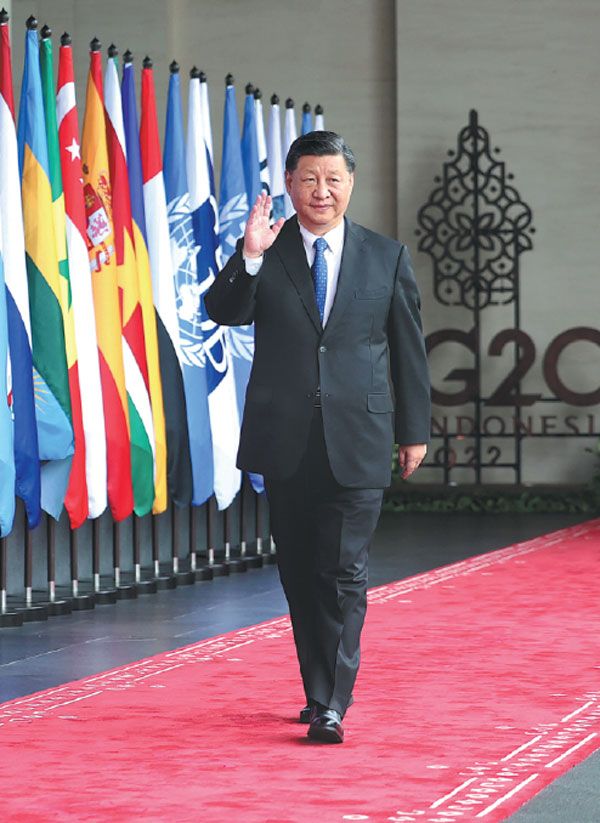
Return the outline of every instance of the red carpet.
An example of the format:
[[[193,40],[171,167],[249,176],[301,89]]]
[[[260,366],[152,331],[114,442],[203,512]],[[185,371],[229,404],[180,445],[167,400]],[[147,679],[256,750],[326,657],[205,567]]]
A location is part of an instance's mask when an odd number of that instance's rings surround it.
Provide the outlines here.
[[[305,728],[293,722],[302,703],[288,622],[284,618],[200,643],[0,706],[0,815],[3,823],[83,823],[172,821],[176,823],[340,823],[351,820],[375,823],[447,823],[451,821],[501,821],[555,778],[600,746],[600,629],[598,587],[600,576],[600,519],[371,591],[363,648],[363,661],[353,705],[345,721],[347,740],[341,747],[308,742]]]

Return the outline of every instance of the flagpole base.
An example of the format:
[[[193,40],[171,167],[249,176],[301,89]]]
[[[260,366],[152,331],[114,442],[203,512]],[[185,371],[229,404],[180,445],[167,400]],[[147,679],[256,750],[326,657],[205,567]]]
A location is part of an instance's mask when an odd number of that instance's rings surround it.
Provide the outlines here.
[[[209,566],[201,566],[196,568],[195,573],[194,571],[196,581],[209,581],[213,579],[213,568]]]
[[[0,628],[9,627],[17,627],[22,626],[24,621],[21,613],[14,611],[8,611],[0,613]]]
[[[175,576],[177,581],[177,586],[184,585],[193,585],[196,581],[195,572],[190,570],[191,571],[182,571],[178,572]]]
[[[116,587],[116,596],[117,600],[132,600],[137,598],[138,594],[138,584],[121,584]]]
[[[140,579],[142,580],[136,581],[136,585],[139,596],[140,595],[154,594],[157,590],[157,583],[155,579]]]

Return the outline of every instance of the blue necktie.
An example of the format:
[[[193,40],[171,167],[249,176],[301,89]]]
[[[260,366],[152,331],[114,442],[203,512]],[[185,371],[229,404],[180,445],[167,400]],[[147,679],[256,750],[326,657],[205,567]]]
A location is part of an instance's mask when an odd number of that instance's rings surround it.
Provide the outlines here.
[[[315,292],[321,321],[323,321],[324,310],[327,290],[327,263],[325,257],[325,251],[328,247],[327,241],[323,237],[319,237],[314,241],[315,255],[312,267],[312,274],[314,282]]]

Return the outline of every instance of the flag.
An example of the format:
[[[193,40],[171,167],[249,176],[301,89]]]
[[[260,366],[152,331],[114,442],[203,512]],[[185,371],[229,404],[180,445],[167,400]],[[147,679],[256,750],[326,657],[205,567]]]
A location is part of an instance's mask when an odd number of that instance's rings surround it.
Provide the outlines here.
[[[36,528],[41,519],[40,496],[40,467],[34,396],[30,317],[21,192],[15,122],[8,16],[0,12],[0,99],[0,229],[6,291],[6,305],[10,359],[11,387],[10,397],[13,419],[15,478],[16,493],[24,502],[30,529]]]
[[[195,241],[197,250],[196,263],[202,310],[202,339],[205,352],[209,411],[213,451],[214,491],[219,509],[228,508],[240,488],[241,474],[235,465],[240,431],[233,370],[228,345],[227,330],[213,322],[206,314],[203,301],[204,295],[214,280],[217,270],[218,226],[212,160],[212,136],[208,92],[205,76],[193,68],[191,74],[188,99],[188,121],[186,151],[186,164]]]
[[[243,235],[249,212],[247,193],[240,141],[240,133],[233,80],[232,75],[227,76],[223,132],[223,145],[219,201],[219,224],[220,244],[224,262],[234,253],[237,239]]]
[[[235,248],[235,243],[243,234],[248,216],[248,201],[244,191],[248,182],[243,171],[255,169],[258,173],[258,156],[253,154],[256,144],[253,95],[247,94],[246,99],[245,118],[248,134],[252,134],[254,139],[248,139],[244,144],[244,152],[242,153],[233,79],[229,74],[226,89],[220,196],[220,234],[224,259],[229,259]],[[245,401],[245,395],[252,365],[254,350],[254,325],[233,327],[229,328],[229,336],[234,374],[239,418],[242,418]],[[258,475],[249,475],[256,492],[261,492],[264,488],[262,480]],[[252,184],[260,186],[260,181],[257,173],[258,184]]]
[[[256,115],[255,107],[254,88],[251,84],[247,84],[246,89],[244,120],[241,144],[242,157],[248,202],[248,210],[252,208],[261,190],[260,165],[257,140]]]
[[[319,103],[315,108],[315,120],[314,131],[321,131],[325,130],[325,124],[324,117],[323,108]]]
[[[235,250],[236,241],[243,235],[249,212],[246,183],[240,140],[239,122],[237,112],[233,78],[229,74],[226,88],[219,207],[220,240],[223,260],[229,259]],[[237,402],[240,419],[244,408],[245,390],[253,356],[253,326],[230,328],[230,338],[236,388]]]
[[[258,155],[260,183],[260,190],[265,192],[271,195],[271,184],[267,156],[267,148],[264,121],[264,117],[262,101],[262,94],[259,89],[255,89],[254,94],[255,123]]]
[[[2,218],[0,213],[0,537],[4,537],[9,534],[13,526],[15,510],[15,471],[13,437],[13,427],[11,411],[9,406],[10,376],[8,353],[8,326],[6,306],[6,293],[2,249],[2,229],[1,222]]]
[[[286,191],[285,186],[284,169],[282,153],[282,142],[279,97],[274,94],[271,98],[271,106],[269,118],[267,145],[267,156],[271,187],[273,220],[277,220],[285,215],[285,209],[284,196]]]
[[[171,67],[168,97],[164,152],[164,177],[172,256],[174,263],[175,285],[181,357],[187,413],[193,481],[193,505],[202,505],[214,492],[213,453],[209,413],[207,372],[208,362],[203,340],[203,325],[207,317],[203,306],[202,289],[197,273],[196,245],[188,187],[179,70],[175,62]],[[205,152],[203,143],[200,148]]]
[[[289,98],[286,101],[286,106],[284,124],[283,151],[284,167],[285,170],[285,163],[290,146],[297,137],[297,132],[294,103],[293,99]],[[288,218],[295,214],[295,210],[286,189],[284,197],[285,209],[285,217]]]
[[[301,130],[301,134],[304,135],[312,131],[313,129],[311,108],[310,103],[306,102],[303,106],[302,113]]]
[[[156,314],[153,301],[152,283],[146,236],[146,223],[143,196],[143,179],[135,89],[133,58],[131,52],[125,52],[124,59],[122,85],[122,98],[130,193],[133,232],[142,314],[155,442],[155,465],[153,514],[159,514],[167,509],[167,451],[164,406],[160,369]]]
[[[67,360],[69,391],[75,447],[64,504],[69,516],[71,527],[77,529],[85,520],[89,514],[85,464],[85,440],[83,427],[77,354],[66,237],[66,220],[61,168],[55,90],[53,76],[53,50],[50,30],[46,25],[41,31],[40,54],[40,63],[47,141],[56,248],[59,273],[59,300],[62,316]]]
[[[27,275],[28,279],[39,452],[41,464],[41,507],[58,520],[69,481],[74,448],[65,337],[60,299],[61,288],[56,245],[56,238],[40,68],[38,35],[35,29],[37,21],[29,17],[25,43],[25,60],[19,113],[18,134],[19,166],[21,174]]]
[[[107,503],[106,439],[95,320],[90,267],[87,248],[85,207],[78,119],[76,104],[71,38],[65,33],[61,38],[59,57],[58,89],[56,102],[61,165],[66,217],[66,237],[78,372],[85,378],[79,380],[82,424],[85,442],[85,474],[89,517],[96,518],[105,510]]]
[[[112,191],[112,209],[122,333],[123,361],[127,394],[130,426],[131,474],[135,514],[141,517],[151,511],[154,499],[154,433],[140,294],[134,244],[122,104],[115,50],[111,45],[105,75],[106,130]]]
[[[145,57],[142,72],[142,112],[140,134],[143,180],[143,192],[149,257],[152,276],[154,302],[157,312],[157,329],[166,426],[167,450],[167,484],[176,505],[187,505],[193,498],[193,484],[186,406],[181,365],[182,356],[175,298],[174,271],[171,250],[156,108],[152,62]]]
[[[125,382],[121,337],[121,326],[114,233],[112,222],[112,195],[107,147],[100,42],[96,39],[91,42],[90,62],[81,148],[86,216],[86,231],[94,301],[105,424],[107,455],[107,484],[108,500],[114,521],[118,522],[129,516],[133,509],[128,403]]]

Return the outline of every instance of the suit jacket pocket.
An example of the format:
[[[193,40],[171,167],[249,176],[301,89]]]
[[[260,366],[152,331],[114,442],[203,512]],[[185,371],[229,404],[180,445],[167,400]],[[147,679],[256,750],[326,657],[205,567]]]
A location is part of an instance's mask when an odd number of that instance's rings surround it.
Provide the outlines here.
[[[393,399],[389,393],[369,393],[367,396],[367,403],[368,411],[374,413],[392,413],[394,409]]]
[[[247,402],[261,403],[264,404],[271,402],[273,395],[273,391],[272,387],[263,385],[249,384],[247,391],[246,398]]]
[[[379,299],[391,296],[389,288],[385,286],[371,289],[359,289],[354,292],[354,296],[356,299],[365,300]]]

